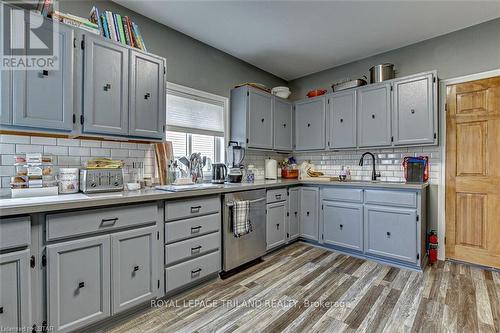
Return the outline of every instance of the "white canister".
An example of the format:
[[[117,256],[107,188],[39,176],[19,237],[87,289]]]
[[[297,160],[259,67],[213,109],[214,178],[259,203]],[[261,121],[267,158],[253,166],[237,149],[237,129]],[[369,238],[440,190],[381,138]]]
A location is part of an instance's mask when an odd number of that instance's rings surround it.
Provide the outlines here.
[[[266,159],[265,162],[265,179],[276,180],[277,178],[277,161],[273,159]]]
[[[60,168],[58,173],[59,185],[59,193],[64,194],[77,193],[79,190],[79,168]]]

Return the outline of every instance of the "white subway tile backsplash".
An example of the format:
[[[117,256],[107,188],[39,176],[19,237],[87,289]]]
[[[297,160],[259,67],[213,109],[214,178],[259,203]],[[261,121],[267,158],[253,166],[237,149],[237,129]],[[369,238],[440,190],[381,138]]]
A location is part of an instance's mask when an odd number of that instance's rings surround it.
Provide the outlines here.
[[[31,144],[42,145],[49,145],[53,146],[57,144],[57,140],[56,138],[44,137],[31,137]]]
[[[78,139],[71,139],[61,138],[57,138],[57,145],[60,146],[80,146],[80,140]]]
[[[121,143],[121,148],[132,149],[137,149],[137,144],[135,143],[123,142],[125,143]]]
[[[101,141],[93,140],[81,140],[80,145],[83,147],[101,147]]]
[[[6,134],[2,134],[1,136],[0,134],[0,142],[3,143],[23,144],[30,144],[30,138],[29,136],[11,135]]]
[[[84,147],[69,147],[69,152],[67,153],[71,156],[90,156],[90,148]]]
[[[128,157],[129,153],[127,149],[111,149],[111,157],[114,158],[119,158]]]
[[[129,150],[129,157],[145,157],[145,151],[143,150]]]
[[[43,153],[43,146],[39,145],[20,144],[16,144],[16,153]]]
[[[70,166],[79,167],[81,166],[81,162],[80,157],[70,156],[58,156],[58,165],[61,166]]]
[[[15,144],[4,143],[0,143],[0,153],[3,154],[14,154],[15,152]]]
[[[14,164],[15,162],[15,158],[14,160],[15,155],[13,155],[1,154],[1,165],[5,165],[10,166]]]
[[[61,155],[68,155],[68,147],[62,146],[44,146],[44,154]]]
[[[120,142],[108,141],[102,141],[101,143],[101,147],[104,148],[120,148],[121,144]]]
[[[1,166],[0,167],[0,176],[13,176],[15,173],[15,166],[11,165],[3,165]]]
[[[111,156],[111,152],[110,149],[104,148],[91,148],[91,156],[102,157],[107,157]]]

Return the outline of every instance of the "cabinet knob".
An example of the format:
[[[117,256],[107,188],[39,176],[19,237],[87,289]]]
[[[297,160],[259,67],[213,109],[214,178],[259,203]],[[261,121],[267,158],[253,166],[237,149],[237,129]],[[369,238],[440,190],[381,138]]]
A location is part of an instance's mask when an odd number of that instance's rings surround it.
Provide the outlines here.
[[[111,89],[111,84],[107,83],[109,84],[105,84],[103,88],[105,90],[103,91],[107,91]]]
[[[144,96],[144,100],[145,98],[146,100],[152,95],[150,93],[146,93]]]
[[[277,230],[279,230],[279,228],[280,224],[276,224]]]
[[[294,215],[297,216],[298,212],[294,212]]]
[[[386,234],[388,239],[389,237],[390,239],[391,234],[392,233],[388,232]]]
[[[192,206],[191,208],[190,206],[190,211],[192,214],[197,213],[199,213],[201,208],[203,207],[199,206]]]
[[[372,114],[371,118],[372,116],[372,119],[375,119],[375,114]]]
[[[134,266],[133,269],[134,273],[135,272],[139,271],[139,266]]]
[[[196,226],[198,227],[191,227],[191,232],[192,234],[196,233],[200,233],[199,232],[201,228],[201,226]]]
[[[41,71],[40,71],[38,75],[40,77],[38,78],[43,78],[47,76],[48,76],[48,70],[43,70]]]
[[[341,117],[340,122],[341,123],[343,123],[343,119]]]
[[[307,213],[306,211],[306,215],[309,216],[310,214],[309,210]]]
[[[343,229],[343,225],[341,223],[339,226],[340,229]]]
[[[199,275],[199,274],[202,270],[203,269],[199,268],[195,270],[192,270],[191,273],[191,277],[193,278]]]
[[[263,117],[261,120],[262,124],[265,120]]]
[[[284,122],[283,127],[286,128],[286,123],[285,124]]]
[[[310,127],[312,125],[309,123],[308,122],[307,127]]]
[[[415,114],[415,109],[411,109],[410,113],[411,112],[413,114]]]
[[[0,307],[0,314],[3,314],[4,310],[3,311],[3,307]]]
[[[195,246],[197,247],[192,247],[191,249],[191,253],[193,254],[200,251],[202,247],[203,246]]]
[[[83,282],[79,282],[78,287],[78,289],[84,288],[85,287],[85,283]]]

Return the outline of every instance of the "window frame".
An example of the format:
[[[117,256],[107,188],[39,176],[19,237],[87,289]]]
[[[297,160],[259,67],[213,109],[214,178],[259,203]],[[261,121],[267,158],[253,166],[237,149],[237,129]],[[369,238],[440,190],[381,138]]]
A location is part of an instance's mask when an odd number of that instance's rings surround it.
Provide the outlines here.
[[[165,92],[165,98],[167,99],[168,92],[171,91],[176,92],[182,95],[187,95],[204,100],[212,100],[221,103],[223,106],[224,132],[224,136],[220,137],[223,141],[223,147],[215,142],[214,145],[214,154],[216,160],[220,160],[224,149],[227,145],[229,137],[229,98],[192,88],[167,81]],[[171,131],[180,132],[188,134],[186,146],[188,153],[191,153],[192,146],[191,143],[191,134],[209,135],[213,136],[213,131],[195,130],[191,132],[186,132],[184,128],[180,128],[166,124],[165,129],[165,136],[167,131]],[[165,118],[168,107],[167,104],[165,111]]]

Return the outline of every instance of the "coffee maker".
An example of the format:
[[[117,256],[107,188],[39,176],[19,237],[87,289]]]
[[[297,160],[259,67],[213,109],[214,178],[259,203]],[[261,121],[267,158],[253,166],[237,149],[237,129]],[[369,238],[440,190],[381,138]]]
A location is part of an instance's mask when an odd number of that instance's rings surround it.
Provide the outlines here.
[[[232,183],[236,183],[241,182],[242,178],[243,178],[243,174],[241,170],[243,161],[245,156],[245,149],[241,146],[235,141],[229,141],[228,146],[226,151],[228,170],[227,178],[228,182]]]

